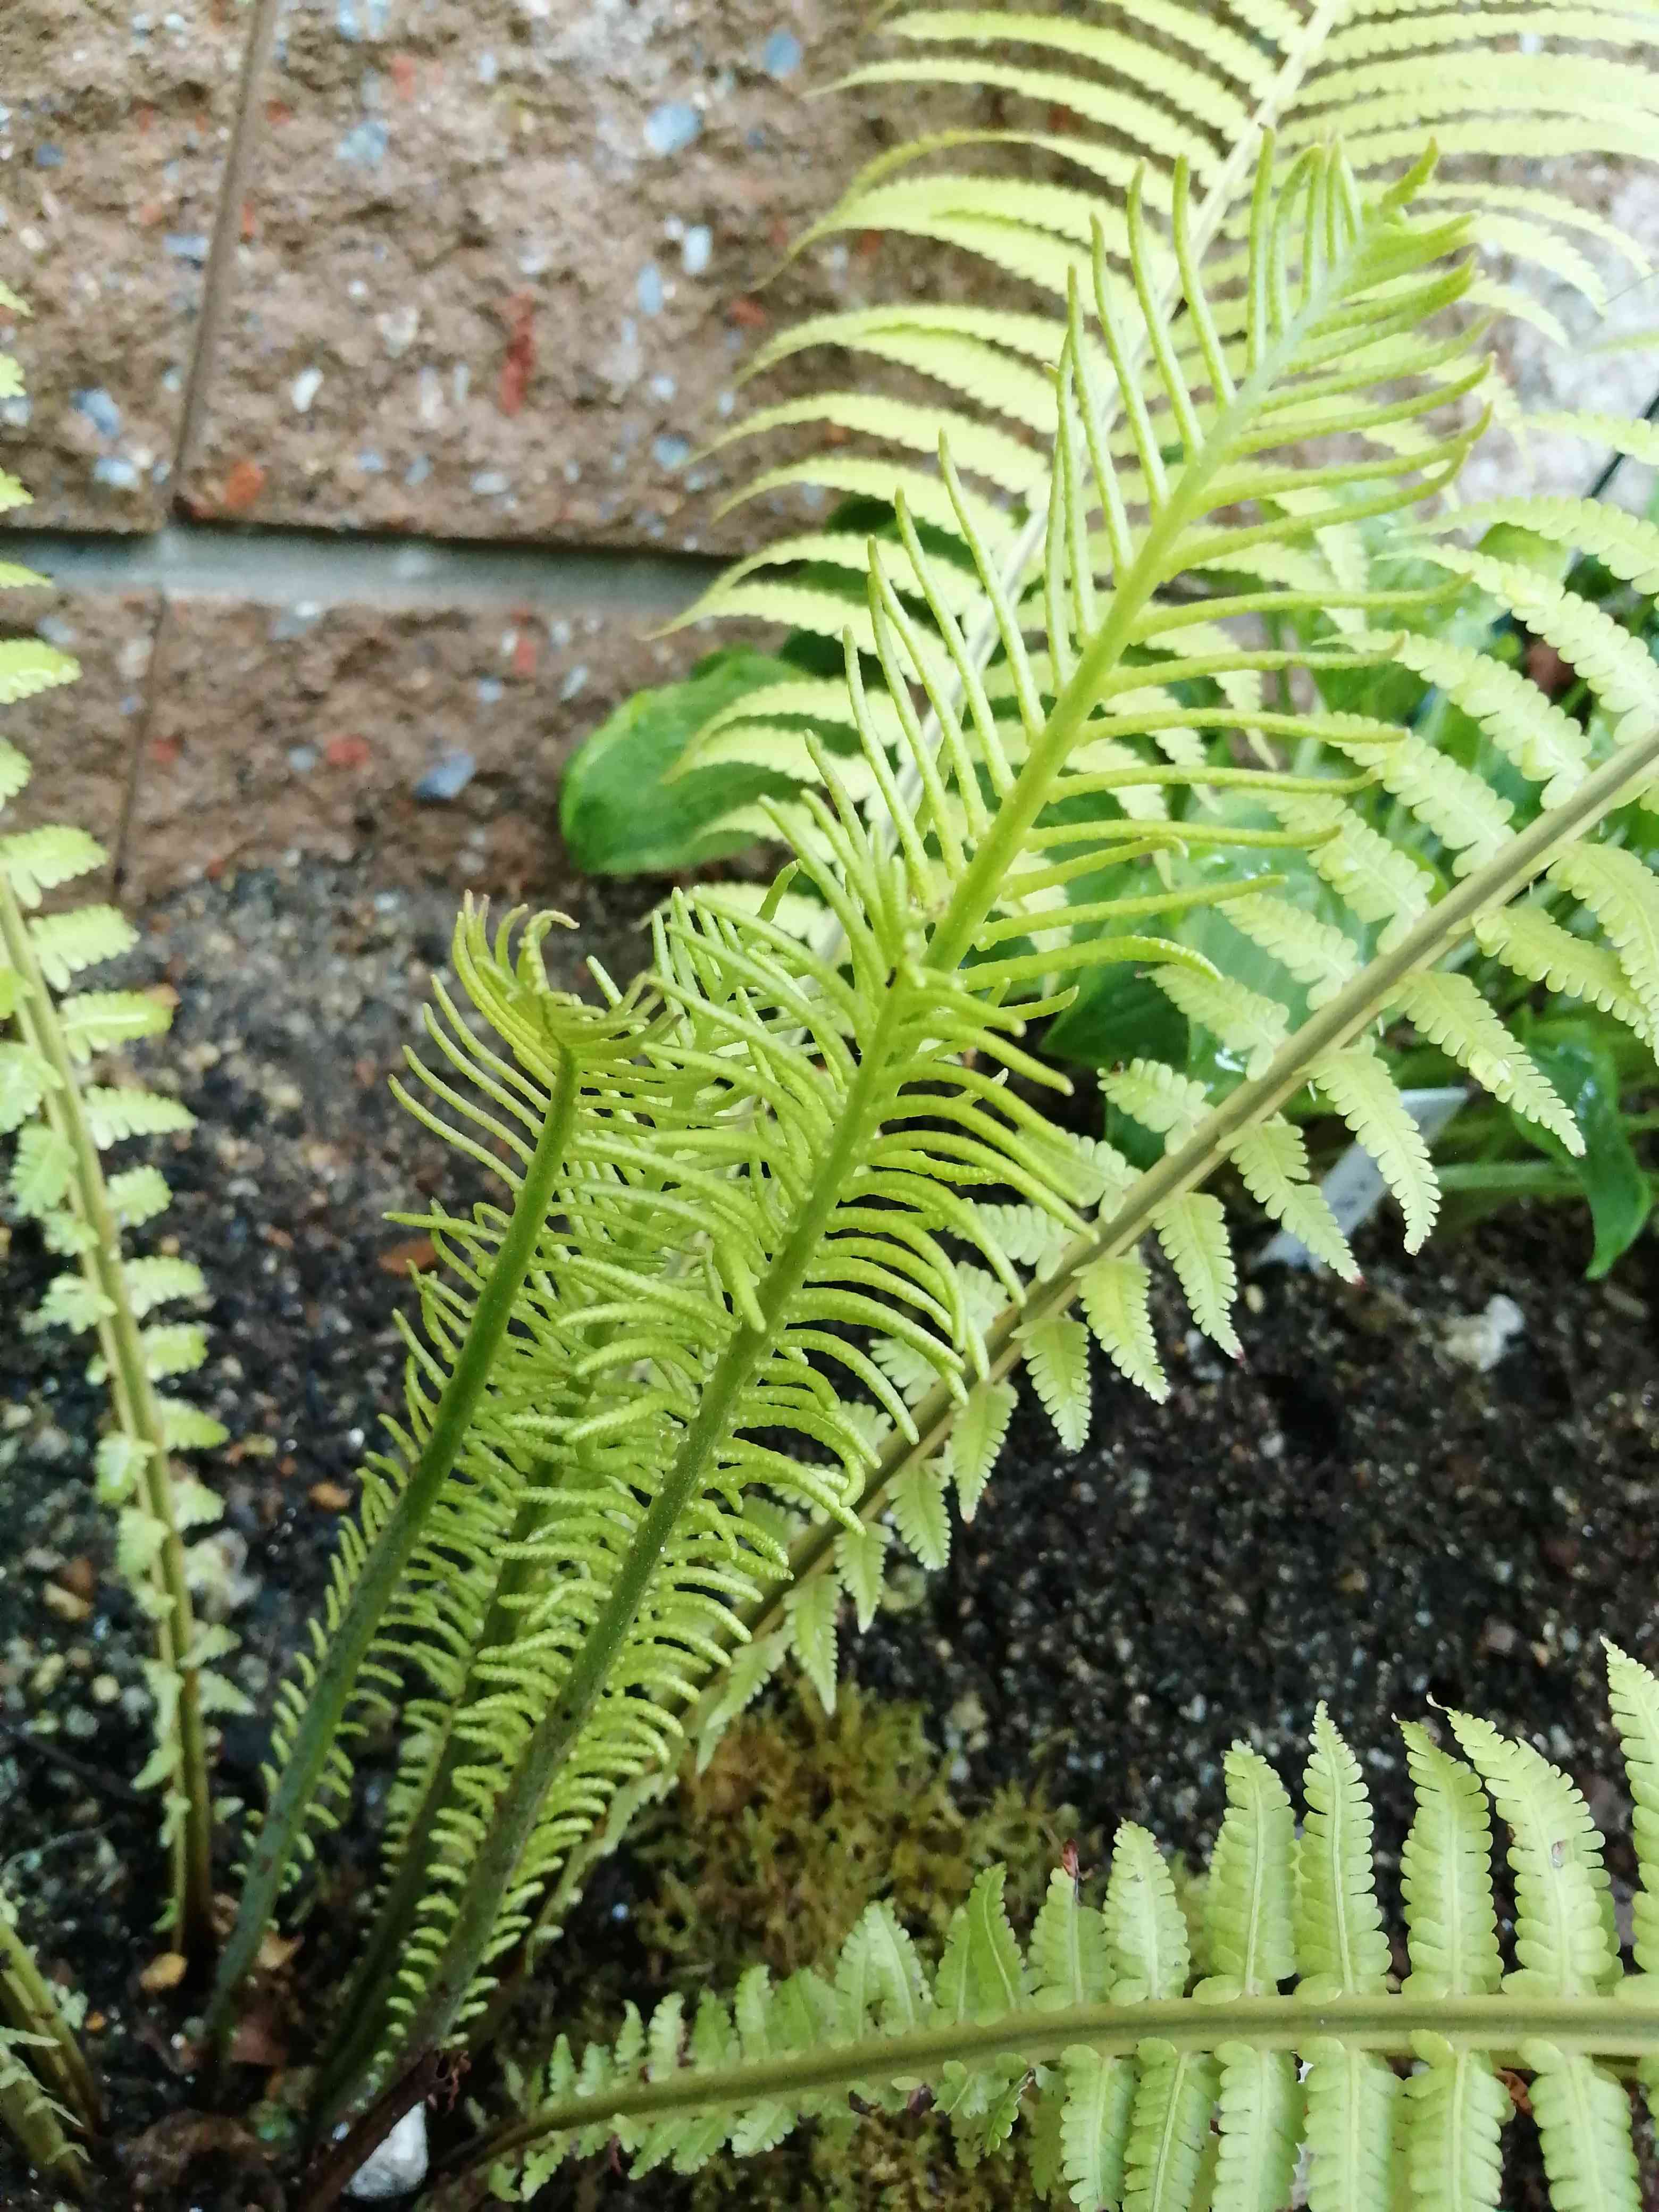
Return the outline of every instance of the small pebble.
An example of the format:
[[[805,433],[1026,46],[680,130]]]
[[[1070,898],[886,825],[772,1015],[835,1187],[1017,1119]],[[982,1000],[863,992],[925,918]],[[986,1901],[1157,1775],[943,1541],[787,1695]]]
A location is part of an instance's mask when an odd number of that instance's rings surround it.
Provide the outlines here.
[[[139,1977],[141,1987],[148,1993],[157,1994],[177,1987],[184,1980],[188,1963],[184,1954],[175,1951],[167,1951],[158,1955],[143,1969]]]
[[[72,405],[101,436],[112,439],[119,435],[122,425],[121,410],[108,392],[100,386],[76,391],[72,397]]]
[[[312,1504],[323,1510],[337,1513],[348,1509],[351,1502],[351,1492],[343,1486],[337,1482],[325,1480],[313,1484],[307,1492]]]
[[[799,67],[803,58],[803,49],[800,40],[793,33],[784,28],[771,33],[763,50],[762,66],[769,76],[780,81],[792,75]]]
[[[459,796],[476,775],[476,761],[471,752],[459,749],[447,751],[419,779],[415,787],[416,799],[428,802],[447,802]]]
[[[1480,1314],[1451,1317],[1443,1328],[1440,1344],[1449,1357],[1480,1372],[1488,1372],[1502,1360],[1512,1339],[1525,1333],[1525,1317],[1518,1305],[1505,1294],[1496,1294]]]
[[[368,118],[359,124],[339,141],[336,149],[337,159],[349,165],[360,167],[376,167],[384,158],[388,144],[388,133],[386,125],[377,118]]]
[[[659,106],[647,120],[643,134],[649,150],[660,156],[672,155],[691,144],[700,135],[703,121],[698,110],[686,101],[671,101]]]
[[[425,2106],[418,2102],[398,2121],[353,2177],[347,2188],[347,2195],[359,2201],[376,2202],[401,2197],[417,2187],[426,2176],[428,2161]]]
[[[712,233],[707,225],[695,225],[686,230],[681,242],[682,265],[686,274],[695,276],[702,273],[708,267],[712,249]]]

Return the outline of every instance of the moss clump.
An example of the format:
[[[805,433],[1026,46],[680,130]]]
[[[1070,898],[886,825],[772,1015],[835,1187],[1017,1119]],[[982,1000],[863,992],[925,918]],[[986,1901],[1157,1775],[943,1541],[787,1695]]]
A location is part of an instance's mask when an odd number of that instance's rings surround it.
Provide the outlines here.
[[[762,1960],[779,1976],[830,1958],[870,1899],[885,1896],[916,1936],[936,1944],[980,1868],[996,1859],[1008,1865],[1007,1900],[1017,1925],[1030,1924],[1064,1844],[1077,1833],[1070,1808],[1048,1803],[1041,1790],[1002,1789],[981,1809],[963,1810],[950,1793],[946,1757],[927,1740],[921,1706],[890,1704],[848,1685],[827,1715],[808,1690],[745,1715],[731,1726],[702,1775],[687,1771],[667,1823],[641,1846],[640,1856],[656,1874],[653,1893],[639,1906],[635,1929],[669,1988],[730,1990],[744,1969]],[[1030,2178],[1013,2160],[992,2160],[967,2172],[958,2164],[942,2118],[872,2115],[853,2130],[805,2130],[770,2154],[744,2162],[718,2159],[690,2185],[696,2212],[788,2207],[805,2212],[1029,2212]],[[1096,1855],[1093,1838],[1077,1838],[1085,1860]]]

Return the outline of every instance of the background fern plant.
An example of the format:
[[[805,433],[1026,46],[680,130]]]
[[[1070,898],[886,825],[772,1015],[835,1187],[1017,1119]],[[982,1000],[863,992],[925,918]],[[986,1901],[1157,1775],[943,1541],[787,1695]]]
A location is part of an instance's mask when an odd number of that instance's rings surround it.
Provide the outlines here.
[[[744,372],[753,380],[787,362],[828,360],[832,375],[812,396],[756,410],[721,435],[720,449],[824,422],[832,438],[744,483],[732,505],[797,490],[846,502],[841,520],[787,535],[734,564],[684,619],[755,618],[787,629],[781,659],[732,650],[692,687],[643,694],[592,738],[568,773],[562,801],[566,839],[582,866],[604,870],[680,867],[769,831],[750,793],[801,775],[800,730],[844,724],[835,648],[848,622],[860,636],[866,534],[890,529],[894,489],[903,490],[917,523],[960,544],[958,524],[928,465],[943,426],[1011,590],[1038,574],[1056,412],[1051,380],[1071,280],[1087,276],[1091,224],[1139,169],[1147,209],[1167,215],[1177,160],[1192,167],[1194,252],[1227,263],[1241,251],[1261,131],[1276,128],[1283,165],[1310,144],[1340,136],[1358,176],[1386,176],[1434,134],[1443,163],[1429,190],[1438,205],[1466,215],[1478,252],[1500,267],[1530,264],[1601,312],[1611,289],[1652,274],[1648,245],[1579,204],[1566,163],[1574,155],[1647,159],[1656,93],[1647,42],[1652,12],[1644,5],[1385,4],[1383,0],[1294,0],[1129,8],[1098,0],[1084,17],[924,6],[887,15],[881,27],[894,54],[851,73],[847,88],[896,84],[918,95],[989,89],[1006,112],[1004,126],[931,128],[877,156],[796,249],[833,236],[902,235],[969,258],[1027,291],[1024,310],[984,307],[971,284],[956,300],[900,299],[814,317],[769,339]],[[1468,299],[1483,313],[1523,319],[1553,344],[1567,342],[1560,319],[1525,286],[1481,268]],[[1541,152],[1561,163],[1558,174],[1521,185],[1493,173],[1493,157]],[[661,784],[701,729],[697,769],[675,789]],[[1520,422],[1515,398],[1493,380],[1486,393],[1506,424]],[[1115,216],[1104,232],[1109,258],[1121,268],[1127,237]],[[978,659],[996,653],[996,632],[982,622],[971,630]],[[1168,407],[1155,374],[1141,362],[1154,420]]]
[[[222,1426],[157,1386],[200,1364],[205,1346],[198,1322],[151,1320],[161,1308],[198,1297],[205,1286],[194,1263],[173,1256],[127,1257],[122,1231],[155,1218],[170,1202],[165,1178],[153,1164],[130,1165],[106,1180],[100,1155],[136,1139],[186,1130],[191,1118],[176,1102],[131,1083],[87,1079],[100,1056],[167,1028],[169,1007],[149,994],[71,988],[84,972],[124,952],[137,940],[130,923],[111,905],[48,906],[49,895],[106,864],[100,846],[72,824],[0,831],[0,1136],[14,1139],[8,1193],[19,1214],[38,1224],[48,1249],[67,1261],[35,1310],[18,1317],[24,1330],[64,1328],[94,1338],[94,1379],[108,1384],[112,1423],[96,1454],[99,1495],[118,1516],[118,1562],[143,1611],[154,1621],[157,1651],[146,1675],[155,1712],[155,1749],[139,1781],[161,1790],[173,1876],[164,1917],[182,1948],[200,1957],[210,1938],[211,1847],[205,1716],[246,1709],[242,1695],[214,1668],[235,1646],[230,1631],[195,1617],[191,1580],[214,1577],[219,1564],[211,1551],[187,1545],[186,1533],[216,1521],[222,1508],[213,1491],[175,1464],[174,1454],[224,1442]],[[0,641],[0,702],[15,702],[76,676],[75,662],[52,647],[29,638]],[[0,739],[0,809],[9,812],[30,778],[24,756]],[[9,564],[0,584],[18,588],[46,580]],[[0,502],[15,506],[27,497],[12,478],[0,475]],[[0,359],[0,386],[16,364]]]
[[[1639,9],[1359,6],[1345,4],[1145,11],[1097,6],[1085,18],[923,7],[884,21],[895,56],[853,72],[850,88],[902,85],[947,100],[965,88],[992,90],[1006,112],[1002,128],[938,127],[878,156],[800,244],[890,233],[972,258],[1029,291],[1029,310],[907,298],[813,318],[768,343],[746,374],[823,359],[856,374],[804,398],[757,410],[718,441],[722,451],[828,426],[829,441],[762,471],[730,503],[829,495],[842,502],[827,524],[791,532],[736,563],[685,617],[761,618],[789,632],[775,653],[743,647],[713,654],[687,682],[639,696],[587,743],[563,787],[562,826],[578,862],[599,871],[685,868],[769,833],[762,798],[785,795],[808,769],[805,738],[849,742],[838,673],[823,656],[848,622],[867,652],[860,607],[865,534],[894,535],[892,488],[899,487],[951,584],[963,540],[927,461],[942,422],[1008,588],[1030,587],[1040,569],[1055,400],[1046,373],[1102,188],[1121,193],[1139,161],[1147,206],[1167,211],[1176,160],[1193,165],[1196,250],[1213,244],[1224,266],[1243,233],[1255,135],[1276,123],[1285,160],[1322,135],[1341,134],[1358,173],[1387,172],[1419,127],[1436,130],[1445,160],[1431,191],[1467,216],[1485,268],[1468,296],[1486,314],[1522,318],[1556,344],[1567,332],[1525,281],[1526,264],[1600,313],[1613,288],[1650,275],[1646,244],[1577,205],[1566,185],[1501,180],[1487,157],[1506,152],[1636,154],[1654,97]],[[1592,1146],[1584,1167],[1544,1164],[1498,1109],[1449,1140],[1463,1209],[1512,1186],[1591,1194],[1599,1211],[1595,1265],[1604,1269],[1645,1218],[1647,1183],[1603,1098],[1608,1052],[1630,1077],[1627,1048],[1603,1032],[1587,1047],[1579,1034],[1559,1040],[1559,1073],[1577,1091]],[[1052,1041],[1061,1060],[1101,1065],[1136,1057],[1213,1061],[1213,1042],[1152,983],[1127,992],[1097,976]],[[1553,504],[1549,532],[1588,551],[1617,541],[1616,575],[1653,586],[1616,522],[1588,502]],[[1441,873],[1455,863],[1430,819],[1384,804],[1372,826]],[[1366,564],[1359,532],[1324,530],[1303,573],[1351,587]],[[1258,964],[1231,931],[1196,917],[1183,933],[1241,984],[1254,985]],[[1492,643],[1468,623],[1469,593],[1414,619],[1425,632],[1463,612],[1464,642],[1485,655]],[[1233,741],[1189,720],[1158,741],[1217,755]],[[1224,701],[1208,685],[1186,705],[1247,705],[1251,679],[1235,670]],[[995,628],[982,618],[967,630],[975,663],[1000,659]],[[1611,424],[1607,443],[1650,453],[1649,426]],[[1492,379],[1486,395],[1505,426],[1522,429],[1515,398]],[[1360,708],[1364,684],[1332,671],[1325,692]],[[1224,594],[1229,579],[1197,573],[1182,588]],[[1168,403],[1154,373],[1143,398],[1160,423]],[[1459,720],[1471,689],[1491,688],[1466,657]],[[1188,793],[1169,811],[1195,821],[1205,802]],[[867,782],[860,793],[877,820],[886,800]],[[1380,684],[1401,713],[1401,671]],[[1559,436],[1576,419],[1553,416],[1536,427]],[[1121,256],[1123,233],[1108,225],[1108,255]]]

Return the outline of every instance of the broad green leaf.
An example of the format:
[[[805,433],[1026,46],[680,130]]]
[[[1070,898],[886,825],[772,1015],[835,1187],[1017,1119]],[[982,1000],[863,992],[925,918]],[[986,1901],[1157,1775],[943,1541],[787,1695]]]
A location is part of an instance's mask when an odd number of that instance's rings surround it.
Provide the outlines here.
[[[1632,1149],[1621,1112],[1620,1073],[1612,1054],[1589,1025],[1551,1024],[1528,1043],[1530,1056],[1571,1112],[1584,1142],[1582,1153],[1575,1157],[1553,1136],[1519,1114],[1510,1114],[1516,1131],[1576,1178],[1590,1208],[1595,1247],[1586,1273],[1591,1280],[1605,1277],[1640,1233],[1652,1208],[1652,1188]]]
[[[692,770],[672,783],[665,781],[691,739],[714,715],[744,694],[799,675],[799,670],[779,659],[742,647],[709,655],[682,682],[642,690],[626,702],[587,740],[567,769],[561,797],[561,827],[574,860],[589,873],[678,872],[741,849],[754,842],[752,834],[720,829],[723,816],[765,795],[788,795],[799,784],[787,776],[738,763]]]

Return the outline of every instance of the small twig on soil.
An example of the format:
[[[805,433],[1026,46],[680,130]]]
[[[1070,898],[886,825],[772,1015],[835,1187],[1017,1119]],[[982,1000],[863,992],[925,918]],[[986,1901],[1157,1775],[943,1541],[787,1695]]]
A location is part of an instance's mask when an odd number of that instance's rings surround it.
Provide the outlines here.
[[[27,1749],[70,1773],[89,1789],[104,1796],[140,1809],[145,1809],[151,1801],[123,1782],[62,1748],[51,1740],[9,1723],[0,1721],[0,1736],[21,1749]]]

